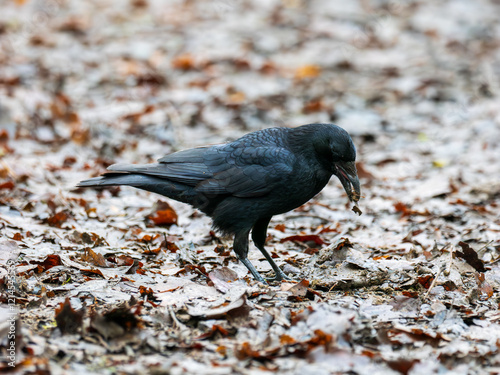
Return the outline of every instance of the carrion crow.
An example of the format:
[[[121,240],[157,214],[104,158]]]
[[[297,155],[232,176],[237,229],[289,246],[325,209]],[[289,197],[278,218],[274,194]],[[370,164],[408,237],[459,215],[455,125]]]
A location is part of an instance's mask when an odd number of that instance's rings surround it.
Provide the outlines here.
[[[269,222],[274,215],[284,213],[300,206],[308,201],[321,191],[333,175],[338,177],[350,200],[356,204],[360,197],[360,186],[355,165],[356,150],[351,138],[345,130],[333,124],[317,123],[293,128],[276,127],[252,132],[230,143],[194,148],[166,155],[153,164],[133,165],[116,164],[108,167],[109,171],[99,177],[81,181],[77,187],[101,187],[119,185],[131,186],[159,194],[193,206],[212,218],[214,227],[223,233],[234,235],[233,248],[238,258],[259,282],[266,282],[248,259],[249,239],[250,230],[255,244],[271,265],[278,281],[287,278],[264,247]]]

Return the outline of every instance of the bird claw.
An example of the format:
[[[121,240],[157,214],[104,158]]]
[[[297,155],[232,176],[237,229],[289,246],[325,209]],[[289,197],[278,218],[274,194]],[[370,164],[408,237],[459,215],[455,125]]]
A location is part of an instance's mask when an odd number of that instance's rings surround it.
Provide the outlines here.
[[[293,281],[293,279],[286,275],[281,271],[280,272],[276,272],[276,273],[275,277],[264,279],[268,282],[272,282],[276,281],[280,282],[284,280],[287,281]]]

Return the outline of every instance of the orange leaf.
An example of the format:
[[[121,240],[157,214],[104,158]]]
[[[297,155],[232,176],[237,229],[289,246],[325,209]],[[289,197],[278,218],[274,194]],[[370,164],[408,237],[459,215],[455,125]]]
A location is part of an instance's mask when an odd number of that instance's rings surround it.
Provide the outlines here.
[[[281,232],[285,232],[286,226],[283,224],[277,224],[274,229],[275,229]]]
[[[227,102],[231,105],[235,105],[242,104],[245,100],[246,98],[244,93],[242,92],[235,92],[233,93],[228,95]]]
[[[291,345],[296,343],[296,340],[290,336],[285,334],[280,337],[280,344],[283,345]]]
[[[317,245],[322,245],[326,243],[317,235],[293,235],[295,236],[291,236],[281,239],[280,242],[283,243],[289,241],[309,242],[309,241],[313,242]]]
[[[302,112],[306,114],[322,111],[325,108],[323,104],[321,99],[313,99],[304,105],[302,109]]]
[[[429,289],[434,279],[434,277],[430,275],[425,275],[418,277],[417,280],[425,289]]]
[[[64,211],[60,211],[45,220],[45,221],[48,225],[54,227],[61,228],[62,224],[66,222],[68,220],[69,216],[70,215],[66,212]]]
[[[179,248],[174,242],[166,241],[166,246],[167,250],[168,250],[173,253],[177,252],[179,249]]]
[[[50,254],[42,261],[30,261],[30,264],[35,264],[39,265],[38,269],[38,273],[40,273],[49,269],[55,266],[58,266],[62,264],[59,255]]]
[[[303,66],[298,68],[295,72],[295,78],[299,80],[307,79],[312,78],[316,78],[321,73],[321,69],[319,66],[315,65],[305,65]]]
[[[83,128],[79,123],[79,119],[75,113],[76,118],[72,120],[74,120],[73,125],[71,131],[71,139],[75,144],[79,145],[83,145],[87,143],[90,139],[91,137],[90,131],[91,130]]]
[[[177,214],[169,204],[165,202],[159,201],[156,208],[156,212],[152,213],[146,217],[156,225],[169,225],[176,224],[178,218]]]
[[[314,331],[315,335],[315,337],[311,338],[308,342],[309,346],[310,345],[311,349],[317,346],[324,346],[325,348],[329,346],[333,341],[333,336],[322,331],[318,329]]]
[[[185,70],[191,70],[195,68],[194,61],[191,55],[189,54],[184,54],[174,58],[172,61],[172,67],[176,69]]]
[[[7,181],[5,182],[0,184],[0,190],[4,189],[11,190],[15,187],[15,184],[11,181]]]

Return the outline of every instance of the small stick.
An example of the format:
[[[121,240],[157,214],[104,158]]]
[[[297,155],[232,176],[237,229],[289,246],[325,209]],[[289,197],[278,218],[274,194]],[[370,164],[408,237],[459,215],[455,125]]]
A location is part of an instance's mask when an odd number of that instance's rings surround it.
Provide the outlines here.
[[[437,280],[440,275],[442,271],[441,267],[431,284],[427,292],[424,297],[424,299],[427,299],[431,291],[437,282]]]
[[[450,272],[451,272],[451,268],[453,260],[454,249],[452,246],[449,251],[449,260],[443,273],[444,273],[445,276],[449,276]],[[451,244],[449,243],[447,243],[443,249],[443,250]]]
[[[176,328],[183,331],[184,330],[188,329],[188,327],[179,321],[176,316],[174,311],[173,310],[172,306],[170,306],[169,305],[168,310]]]

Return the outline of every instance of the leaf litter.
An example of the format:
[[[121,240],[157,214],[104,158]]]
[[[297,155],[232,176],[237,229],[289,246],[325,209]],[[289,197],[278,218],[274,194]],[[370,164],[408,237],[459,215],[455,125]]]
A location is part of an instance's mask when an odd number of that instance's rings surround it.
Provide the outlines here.
[[[497,2],[428,1],[363,3],[286,1],[202,2],[175,1],[168,4],[152,0],[93,4],[18,1],[3,4],[0,21],[0,157],[0,279],[1,289],[0,350],[6,359],[9,301],[16,301],[16,370],[20,373],[182,373],[186,374],[329,373],[391,374],[494,373],[499,371],[500,314],[498,308],[500,281],[500,223],[498,67]],[[319,196],[295,211],[273,217],[266,244],[274,260],[296,280],[266,287],[256,284],[233,254],[229,240],[211,231],[209,219],[186,205],[126,187],[90,191],[73,188],[79,180],[100,174],[112,163],[147,163],[179,149],[227,141],[263,127],[300,125],[311,122],[335,122],[350,132],[357,147],[362,197],[352,210],[337,181],[332,181]],[[272,270],[253,246],[249,257],[260,273]]]

